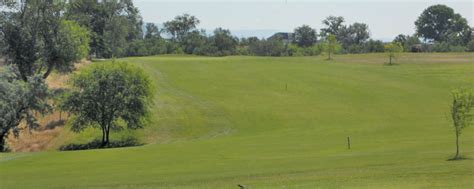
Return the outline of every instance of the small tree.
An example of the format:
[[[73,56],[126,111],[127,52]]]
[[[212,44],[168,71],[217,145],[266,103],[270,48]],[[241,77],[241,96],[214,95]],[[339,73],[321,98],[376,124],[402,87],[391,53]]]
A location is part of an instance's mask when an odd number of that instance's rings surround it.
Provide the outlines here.
[[[328,60],[331,60],[332,58],[332,54],[337,53],[341,48],[341,46],[337,40],[335,35],[331,34],[329,34],[324,44],[323,43],[325,52],[328,54]]]
[[[474,106],[474,95],[470,92],[464,89],[460,89],[462,90],[457,90],[452,92],[453,100],[451,108],[451,116],[453,121],[453,125],[455,130],[456,140],[456,154],[454,159],[460,159],[459,146],[459,138],[462,132],[462,130],[470,125],[474,117],[472,110]]]
[[[384,47],[385,51],[389,57],[389,65],[392,65],[392,59],[396,58],[399,55],[397,54],[403,52],[403,48],[401,44],[397,42],[391,42],[393,43],[386,44]]]
[[[61,106],[65,110],[71,112],[74,116],[72,127],[72,131],[76,132],[80,132],[89,127],[99,127],[102,132],[102,147],[106,146],[109,142],[109,134],[111,130],[120,130],[124,124],[130,129],[143,128],[145,117],[148,113],[148,105],[151,101],[152,91],[150,80],[143,70],[135,66],[124,63],[101,63],[92,66],[78,74],[73,76],[71,81],[73,89],[66,95]]]

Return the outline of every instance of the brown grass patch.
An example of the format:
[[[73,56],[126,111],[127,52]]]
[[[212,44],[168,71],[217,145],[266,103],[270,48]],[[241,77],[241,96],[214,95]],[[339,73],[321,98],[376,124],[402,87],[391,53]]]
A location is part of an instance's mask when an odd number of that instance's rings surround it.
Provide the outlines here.
[[[8,144],[12,152],[30,152],[50,150],[55,149],[57,146],[54,141],[61,133],[67,123],[68,115],[66,112],[61,112],[56,110],[50,114],[44,116],[38,115],[38,120],[40,124],[40,128],[37,130],[31,131],[27,129],[24,129],[23,130],[18,138],[12,137],[14,136],[9,136],[8,140]],[[67,89],[67,82],[71,74],[64,74],[54,73],[49,76],[46,81],[48,85],[51,90],[63,89]],[[92,63],[88,61],[83,61],[75,65],[76,71]],[[26,126],[23,123],[22,125],[23,129]]]

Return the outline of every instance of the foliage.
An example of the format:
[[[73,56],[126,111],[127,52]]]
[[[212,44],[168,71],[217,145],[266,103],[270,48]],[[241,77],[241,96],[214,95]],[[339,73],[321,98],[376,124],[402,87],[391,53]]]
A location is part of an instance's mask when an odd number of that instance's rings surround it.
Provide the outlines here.
[[[399,55],[397,54],[403,52],[403,48],[401,44],[396,42],[391,42],[393,43],[386,44],[384,47],[385,51],[387,54],[389,58],[389,65],[392,65],[392,59],[396,58]]]
[[[365,52],[363,46],[366,41],[370,38],[370,33],[367,24],[357,22],[352,24],[348,26],[344,25],[344,17],[338,17],[330,16],[324,20],[323,19],[323,24],[327,27],[321,29],[321,36],[324,38],[332,34],[336,37],[336,40],[340,42],[342,46],[342,51],[345,53],[361,53]]]
[[[326,39],[323,45],[323,48],[325,52],[328,56],[328,60],[330,60],[332,59],[332,55],[339,52],[341,48],[341,46],[337,40],[335,35],[330,34]]]
[[[337,36],[335,37],[339,37],[342,35],[340,35],[342,31],[346,26],[343,24],[345,21],[343,17],[339,16],[338,17],[334,16],[330,16],[321,22],[327,27],[321,29],[321,36],[324,38],[330,35],[331,34]]]
[[[161,33],[157,26],[155,24],[151,23],[147,23],[145,27],[146,28],[145,39],[160,38],[161,38]]]
[[[314,45],[309,47],[303,48],[292,44],[287,47],[287,54],[285,55],[292,56],[316,56],[321,54],[322,50],[322,46],[320,45]]]
[[[210,37],[211,44],[216,48],[216,52],[213,53],[216,55],[221,56],[232,55],[236,53],[236,48],[238,43],[238,39],[235,37],[231,35],[230,30],[219,28],[218,28],[214,30],[214,35]]]
[[[474,107],[474,95],[471,91],[464,89],[460,89],[452,92],[453,100],[451,108],[451,116],[456,136],[456,154],[454,159],[460,159],[459,144],[459,138],[462,133],[463,129],[469,126],[474,118],[474,113],[472,110]]]
[[[132,0],[110,1],[84,0],[74,0],[69,3],[65,12],[65,16],[67,19],[77,21],[82,26],[88,28],[91,33],[91,41],[90,45],[91,51],[97,57],[109,58],[125,56],[125,54],[128,44],[143,37],[142,30],[143,22],[138,10],[133,4]]]
[[[365,43],[364,42],[363,48],[365,52],[376,52],[376,53],[380,52],[384,52],[384,43],[382,41],[378,40],[376,40],[370,39],[370,40]]]
[[[35,112],[45,114],[51,111],[51,106],[48,104],[47,99],[50,95],[50,94],[42,76],[38,75],[34,76],[28,78],[28,82],[25,82],[19,78],[21,77],[16,68],[10,67],[6,70],[0,70],[0,116],[0,141],[0,152],[7,151],[6,143],[6,139],[9,133],[13,133],[14,136],[18,137],[21,129],[19,124],[25,120],[29,129],[35,129],[39,127],[35,114]]]
[[[404,51],[407,52],[417,52],[421,49],[415,49],[415,45],[418,45],[422,43],[416,35],[411,35],[413,36],[407,35],[399,34],[392,42],[400,43],[404,48]]]
[[[431,46],[430,51],[433,52],[465,52],[466,48],[464,46],[458,45],[452,45],[451,43],[447,42],[436,42]]]
[[[7,56],[8,62],[18,67],[22,79],[27,82],[27,78],[41,73],[46,79],[53,70],[65,71],[66,72],[71,71],[73,67],[73,63],[85,57],[88,52],[89,33],[74,22],[64,20],[61,13],[64,9],[64,4],[58,1],[49,1],[31,0],[18,4],[14,4],[9,7],[2,7],[12,10],[2,12],[3,16],[3,26],[1,31],[5,46],[4,54]]]
[[[172,35],[173,39],[178,41],[178,43],[182,41],[184,36],[189,32],[195,29],[200,22],[200,20],[195,17],[188,14],[184,14],[182,15],[176,16],[173,20],[165,22],[164,25],[164,30],[168,33]]]
[[[283,41],[278,39],[268,40],[263,39],[256,42],[251,43],[249,46],[249,51],[250,51],[252,55],[263,56],[282,56],[286,55],[287,51],[286,52],[286,47]]]
[[[294,31],[294,41],[299,47],[303,47],[304,48],[313,46],[317,41],[317,37],[316,30],[307,25],[302,25],[304,26],[297,27]]]
[[[136,129],[144,127],[144,118],[148,113],[148,107],[152,95],[151,82],[146,74],[139,68],[130,64],[122,63],[101,63],[90,66],[91,67],[74,76],[71,81],[73,89],[65,98],[62,104],[62,109],[66,110],[75,115],[72,126],[72,130],[79,133],[88,127],[99,127],[102,131],[102,145],[105,146],[109,143],[109,134],[111,130],[120,130],[125,123],[128,129]]]
[[[474,52],[474,37],[467,45],[467,50],[470,52]]]
[[[102,148],[118,148],[127,147],[140,146],[144,144],[140,142],[139,143],[138,139],[131,137],[116,141],[112,140],[105,146],[103,146],[103,144],[101,140],[95,140],[91,142],[84,144],[70,144],[62,146],[58,149],[61,151],[69,151],[84,150],[88,150]]]
[[[417,35],[425,39],[426,40],[440,42],[448,42],[455,43],[452,45],[463,45],[467,44],[471,37],[471,29],[468,24],[466,19],[459,14],[455,13],[453,9],[445,5],[433,5],[424,10],[415,23],[416,27]]]

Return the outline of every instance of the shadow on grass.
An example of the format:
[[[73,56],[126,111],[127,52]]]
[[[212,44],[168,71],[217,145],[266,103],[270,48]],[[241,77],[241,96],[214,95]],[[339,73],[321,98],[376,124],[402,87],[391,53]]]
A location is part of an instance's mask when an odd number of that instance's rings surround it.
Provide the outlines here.
[[[456,158],[451,158],[446,161],[454,161],[469,160],[473,160],[473,158],[465,157],[456,157],[458,158],[454,157]]]
[[[70,144],[62,146],[58,149],[61,151],[66,151],[87,150],[96,149],[115,148],[132,147],[136,146],[140,146],[144,145],[143,143],[139,142],[136,138],[130,137],[117,141],[110,141],[108,145],[104,146],[102,146],[102,141],[97,139],[89,143],[83,144]]]

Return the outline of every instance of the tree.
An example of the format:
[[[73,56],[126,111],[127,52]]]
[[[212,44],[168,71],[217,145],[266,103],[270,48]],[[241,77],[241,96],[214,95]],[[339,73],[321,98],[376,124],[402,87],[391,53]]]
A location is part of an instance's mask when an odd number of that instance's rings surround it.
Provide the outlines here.
[[[369,33],[368,25],[363,23],[357,23],[357,22],[349,26],[348,30],[349,30],[348,36],[347,36],[349,39],[351,44],[353,44],[360,45],[366,41],[370,38],[370,31]]]
[[[152,23],[147,23],[145,27],[146,28],[145,39],[160,38],[161,38],[160,33],[161,33],[156,25]]]
[[[111,130],[118,130],[122,128],[124,124],[130,129],[142,128],[144,124],[145,118],[148,113],[148,106],[151,101],[152,94],[151,81],[141,68],[125,63],[115,63],[104,63],[96,64],[84,70],[79,74],[73,76],[71,81],[72,85],[72,89],[70,93],[65,96],[61,108],[72,113],[75,116],[72,122],[72,131],[76,132],[80,132],[89,127],[99,127],[102,132],[102,146],[105,147],[109,142],[109,134]]]
[[[456,140],[456,153],[454,159],[460,159],[459,144],[459,140],[461,133],[462,135],[462,130],[470,125],[474,117],[472,110],[474,106],[474,95],[469,91],[465,89],[459,89],[461,90],[456,90],[452,92],[453,100],[451,108],[451,116],[453,121],[453,125],[455,130]]]
[[[212,41],[212,45],[216,47],[217,51],[217,55],[222,55],[220,56],[226,55],[230,55],[235,54],[236,48],[238,43],[238,39],[231,34],[230,30],[219,28],[218,28],[214,30],[214,35],[209,39]]]
[[[123,17],[112,17],[105,25],[105,26],[102,38],[100,39],[102,42],[100,48],[101,52],[101,56],[107,58],[122,57],[126,55],[126,51],[129,44],[134,41],[127,41],[128,30],[127,25],[127,20]]]
[[[433,5],[424,10],[415,23],[417,35],[429,41],[444,42],[455,41],[458,43],[460,42],[464,45],[468,43],[471,37],[471,29],[468,24],[466,19],[459,14],[455,13],[453,9],[445,5]],[[457,40],[453,40],[454,37]]]
[[[340,40],[340,35],[341,31],[345,28],[345,25],[343,25],[344,21],[344,18],[340,16],[336,17],[337,16],[330,16],[321,22],[325,25],[326,25],[326,28],[322,28],[320,34],[322,37],[326,37],[331,34],[336,36],[337,39]]]
[[[6,70],[0,72],[0,116],[0,141],[0,152],[8,150],[6,144],[6,139],[11,132],[16,137],[18,137],[21,130],[20,125],[21,121],[26,121],[26,126],[30,129],[35,129],[39,127],[39,125],[35,116],[35,112],[43,114],[47,113],[51,110],[51,106],[47,103],[47,99],[50,94],[42,76],[40,75],[33,76],[28,78],[28,83],[18,78],[21,77],[18,71],[14,67],[10,67]]]
[[[399,53],[403,52],[403,48],[400,43],[394,42],[395,43],[390,43],[385,45],[384,50],[385,48],[385,51],[389,57],[389,65],[392,65],[392,59],[396,58],[398,54]]]
[[[317,39],[317,35],[315,30],[309,26],[307,25],[302,25],[304,26],[297,27],[294,31],[294,40],[299,47],[303,47],[304,48],[313,46],[316,43]]]
[[[340,49],[340,45],[337,40],[335,35],[330,34],[326,39],[326,40],[324,44],[324,49],[325,51],[328,55],[328,60],[331,60],[332,58],[332,54],[337,53]]]
[[[188,33],[184,36],[182,37],[181,42],[180,44],[185,54],[209,55],[210,47],[211,43],[206,35],[204,30],[200,31],[196,30]],[[212,51],[216,51],[215,49]]]
[[[184,15],[177,16],[172,20],[164,23],[164,27],[165,31],[172,35],[173,40],[178,40],[178,42],[181,42],[182,38],[189,32],[195,29],[200,22],[200,20],[195,17],[188,14],[182,14]]]
[[[75,0],[73,1],[69,1],[65,15],[68,20],[73,20],[79,23],[80,25],[89,29],[91,33],[91,44],[90,42],[91,53],[98,57],[108,58],[124,56],[127,45],[135,40],[143,39],[143,34],[142,30],[143,22],[138,10],[133,4],[132,0],[111,1],[84,0]]]
[[[2,11],[3,16],[1,35],[5,45],[4,53],[9,62],[17,67],[20,73],[22,80],[27,81],[27,78],[36,75],[41,74],[43,78],[47,78],[53,70],[63,71],[67,72],[72,70],[74,63],[83,58],[88,54],[89,33],[74,22],[67,21],[61,16],[64,9],[64,4],[58,1],[29,0],[27,1],[0,6],[11,11]]]

